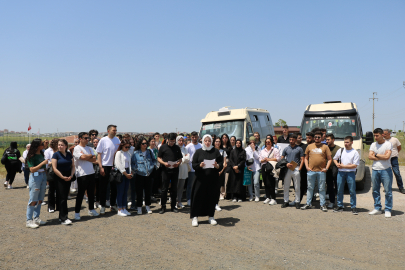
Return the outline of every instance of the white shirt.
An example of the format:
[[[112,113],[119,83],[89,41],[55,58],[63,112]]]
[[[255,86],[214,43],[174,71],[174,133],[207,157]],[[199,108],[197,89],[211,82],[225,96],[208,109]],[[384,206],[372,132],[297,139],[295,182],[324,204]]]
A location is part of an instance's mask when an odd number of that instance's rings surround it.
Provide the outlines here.
[[[257,150],[253,151],[251,147],[249,146],[248,145],[245,149],[246,155],[246,160],[253,158],[254,162],[253,164],[248,167],[249,168],[253,170],[253,171],[257,171],[261,169],[260,156],[260,152]]]
[[[26,150],[24,151],[22,156],[24,160],[26,160],[28,152],[28,150]],[[25,168],[25,163],[22,163],[22,168]]]
[[[129,172],[131,173],[131,157],[129,153],[121,150],[122,151],[118,151],[115,156],[115,167],[122,173],[124,173],[126,168],[129,168]]]
[[[46,164],[46,168],[48,168],[48,164],[51,164],[52,157],[54,153],[53,149],[49,147],[49,148],[45,150],[44,154],[44,158],[48,160],[48,163]]]
[[[400,141],[396,138],[391,136],[389,140],[385,140],[391,143],[393,148],[392,151],[391,158],[396,157],[398,157],[398,146],[402,146],[401,145]]]
[[[371,147],[370,145],[370,150],[379,155],[384,155],[387,150],[393,151],[392,150],[392,145],[390,142],[386,141],[382,144],[378,144],[377,142],[372,143]],[[391,167],[391,165],[390,158],[387,160],[381,160],[373,161],[372,168],[374,170],[385,170]]]
[[[359,166],[360,157],[358,152],[354,149],[346,150],[348,149],[343,148],[343,153],[341,149],[337,150],[337,151],[333,159],[335,160],[339,160],[340,156],[341,157],[341,161],[340,163],[343,165],[348,165],[350,164]],[[337,169],[340,171],[345,172],[351,172],[351,171],[355,172],[356,170],[356,168],[351,169],[345,168],[341,169]],[[342,154],[342,158],[341,156],[341,152]]]
[[[93,163],[89,161],[80,159],[80,158],[83,154],[86,155],[90,154],[94,155],[92,149],[88,146],[83,147],[79,145],[77,145],[74,149],[73,154],[75,167],[76,169],[76,175],[77,177],[81,177],[86,175],[90,175],[95,173],[93,166]]]
[[[107,136],[105,137],[104,137],[100,140],[96,150],[101,156],[102,162],[102,166],[113,166],[114,156],[115,152],[117,151],[120,144],[119,138],[115,137],[111,139]]]
[[[190,156],[190,161],[191,171],[189,172],[195,172],[192,166],[192,164],[193,156],[196,151],[197,150],[203,147],[200,145],[202,144],[198,143],[195,145],[192,143],[191,143],[186,146],[186,149]]]

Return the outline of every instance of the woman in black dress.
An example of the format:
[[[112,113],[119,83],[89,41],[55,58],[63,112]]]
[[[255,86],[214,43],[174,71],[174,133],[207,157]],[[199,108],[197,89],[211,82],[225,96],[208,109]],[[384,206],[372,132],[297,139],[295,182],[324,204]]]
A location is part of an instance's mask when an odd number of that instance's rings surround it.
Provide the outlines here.
[[[238,140],[236,140],[235,148],[231,151],[229,159],[228,167],[230,167],[229,177],[227,185],[227,193],[231,195],[231,198],[233,198],[233,202],[242,202],[242,200],[246,195],[245,188],[243,185],[243,180],[244,170],[246,159],[246,153],[242,146],[242,142],[239,138]]]
[[[192,187],[191,202],[191,209],[190,216],[192,219],[192,226],[197,227],[198,225],[198,217],[205,216],[209,216],[209,222],[212,226],[218,224],[214,219],[215,207],[218,201],[220,184],[219,181],[219,173],[222,169],[223,165],[223,159],[219,151],[212,146],[212,137],[209,135],[205,135],[202,140],[202,148],[197,150],[193,156],[192,165],[195,172],[195,180]],[[211,167],[203,161],[210,161],[215,160],[214,164],[214,168]]]

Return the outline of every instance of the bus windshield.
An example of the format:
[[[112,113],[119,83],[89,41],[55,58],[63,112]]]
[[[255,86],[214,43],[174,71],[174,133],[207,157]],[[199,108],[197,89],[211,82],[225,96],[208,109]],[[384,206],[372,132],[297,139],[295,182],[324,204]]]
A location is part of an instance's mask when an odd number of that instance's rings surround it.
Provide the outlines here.
[[[329,116],[325,117],[321,116],[319,117],[304,117],[301,132],[302,130],[302,136],[304,140],[306,137],[306,133],[311,131],[316,128],[326,129],[326,133],[332,133],[335,137],[335,139],[343,139],[347,136],[351,136],[355,139],[359,139],[361,135],[360,130],[358,126],[357,116]]]
[[[211,135],[215,134],[216,136],[220,136],[225,133],[229,136],[229,137],[234,136],[238,139],[242,139],[243,138],[244,126],[244,121],[242,120],[236,120],[236,121],[214,122],[207,123],[203,123],[202,127],[200,131],[200,137],[202,137],[207,134]]]

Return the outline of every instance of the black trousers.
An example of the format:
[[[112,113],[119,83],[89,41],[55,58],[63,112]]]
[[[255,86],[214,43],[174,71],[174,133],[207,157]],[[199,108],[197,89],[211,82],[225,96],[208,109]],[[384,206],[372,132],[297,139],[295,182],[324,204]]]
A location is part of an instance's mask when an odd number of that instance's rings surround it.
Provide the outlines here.
[[[75,213],[80,213],[81,208],[85,192],[87,189],[88,205],[89,210],[93,210],[94,208],[94,194],[95,180],[95,176],[96,175],[92,174],[91,175],[87,175],[80,177],[77,178],[78,188],[78,193],[76,198],[75,209]]]
[[[162,170],[162,189],[161,204],[162,208],[166,208],[167,196],[167,195],[169,184],[171,184],[170,190],[171,204],[171,208],[174,209],[176,204],[177,198],[177,191],[178,175],[178,171],[174,172],[169,172],[166,170]]]
[[[304,164],[300,172],[300,176],[301,180],[300,185],[300,202],[301,202],[304,195],[305,194],[307,193],[307,184],[308,186],[307,179],[307,171],[305,166]]]
[[[58,197],[57,192],[57,183],[56,179],[59,178],[55,175],[53,180],[48,182],[49,183],[48,196],[48,209],[51,210],[58,210],[59,208],[56,202],[57,202]],[[56,193],[56,198],[55,195],[55,191]]]
[[[269,173],[263,172],[263,169],[262,171],[262,176],[265,188],[266,199],[267,198],[276,200],[275,189],[275,180],[274,176]]]
[[[154,179],[152,189],[152,194],[158,194],[159,188],[161,188],[162,182],[162,177],[161,173],[162,169],[160,168],[156,169],[156,167],[151,174],[152,178]],[[161,166],[163,166],[162,164]]]
[[[9,168],[6,166],[7,175],[6,176],[6,181],[8,181],[9,185],[13,185],[12,184],[15,178],[17,172],[18,171],[13,168]]]
[[[326,174],[327,194],[329,195],[329,199],[331,203],[335,203],[335,194],[337,194],[337,173],[334,177],[332,170],[333,169],[329,169],[326,173]],[[332,165],[331,166],[332,168]]]
[[[106,203],[107,187],[109,182],[109,178],[112,167],[113,166],[103,166],[103,167],[105,174],[103,177],[100,173],[97,189],[97,199],[99,199],[100,205],[105,208]],[[110,185],[111,194],[110,199],[111,205],[116,205],[117,190],[116,186],[114,182],[111,182]]]
[[[70,189],[71,183],[70,181],[66,181],[62,179],[55,175],[53,183],[55,183],[57,195],[58,203],[57,203],[59,211],[59,218],[62,222],[68,219],[68,209],[67,204],[68,196]]]
[[[142,207],[143,203],[143,199],[145,200],[145,205],[150,207],[151,203],[151,189],[153,181],[151,176],[146,176],[136,175],[135,185],[137,198],[136,205],[138,207]],[[143,198],[143,193],[144,191],[145,193],[145,198]]]

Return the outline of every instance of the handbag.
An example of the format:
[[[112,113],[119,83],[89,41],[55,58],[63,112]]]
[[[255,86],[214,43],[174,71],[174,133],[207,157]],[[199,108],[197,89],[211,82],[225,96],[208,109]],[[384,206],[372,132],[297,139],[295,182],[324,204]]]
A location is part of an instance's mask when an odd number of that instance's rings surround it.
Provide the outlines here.
[[[53,170],[53,167],[51,166],[50,165],[47,169],[46,167],[46,171],[47,181],[54,181],[55,174]]]
[[[109,181],[112,182],[121,183],[122,181],[122,174],[117,168],[113,167],[111,170],[109,178]]]
[[[251,185],[252,171],[250,171],[246,166],[244,169],[243,181],[243,185],[246,186],[247,186]]]
[[[267,172],[267,173],[272,172],[274,168],[272,164],[268,162],[265,163],[267,164],[262,165],[262,171]],[[269,158],[272,153],[274,149],[274,147],[269,154],[268,157]]]

